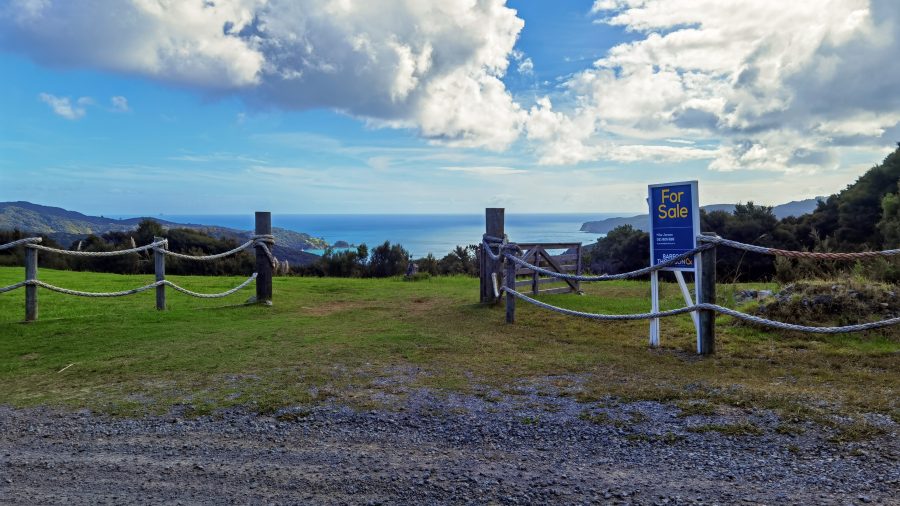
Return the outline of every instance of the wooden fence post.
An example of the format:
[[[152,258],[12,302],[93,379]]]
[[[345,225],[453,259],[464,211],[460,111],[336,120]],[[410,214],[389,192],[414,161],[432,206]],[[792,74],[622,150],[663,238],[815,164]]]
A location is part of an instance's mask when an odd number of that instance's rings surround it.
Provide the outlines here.
[[[577,255],[576,264],[576,275],[580,276],[583,274],[582,245],[580,242],[576,249],[576,257]],[[580,284],[581,282],[580,280],[576,280],[576,292],[579,294],[583,294]]]
[[[716,304],[716,248],[714,247],[700,253],[701,259],[700,272],[700,286],[698,303]],[[698,353],[702,355],[712,355],[715,351],[715,311],[709,310],[699,310],[699,325],[700,335]],[[715,233],[703,233],[703,235],[715,236]]]
[[[271,304],[272,296],[272,289],[273,267],[269,258],[264,251],[262,246],[256,246],[256,269],[257,273],[256,286],[256,299],[257,303]],[[255,212],[255,235],[267,235],[272,234],[271,217],[271,212]]]
[[[25,286],[25,322],[36,321],[38,318],[38,286],[29,284]],[[25,275],[26,281],[36,281],[38,278],[38,250],[34,248],[25,247]]]
[[[155,268],[155,275],[157,283],[165,280],[165,254],[159,252],[158,250],[165,249],[165,245],[160,245],[155,248],[153,252]],[[166,310],[166,298],[165,285],[161,284],[156,287],[156,306],[157,310]],[[158,242],[165,239],[161,237],[154,237],[153,241]]]
[[[480,257],[480,303],[494,303],[499,300],[495,295],[493,289],[492,273],[500,273],[501,260],[493,260],[482,250]],[[504,220],[505,208],[485,208],[486,235],[502,239],[504,236]],[[482,244],[481,249],[485,248]]]
[[[506,258],[505,281],[505,285],[507,289],[516,290],[516,278],[517,264]],[[509,292],[506,292],[506,321],[509,325],[515,322],[515,317],[516,297]],[[516,254],[512,248],[504,248],[500,250],[504,253]]]

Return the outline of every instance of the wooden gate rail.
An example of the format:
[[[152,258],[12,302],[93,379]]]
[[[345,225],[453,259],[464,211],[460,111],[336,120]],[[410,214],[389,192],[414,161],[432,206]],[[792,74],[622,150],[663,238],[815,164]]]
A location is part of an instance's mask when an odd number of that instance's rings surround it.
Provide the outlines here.
[[[518,243],[524,252],[522,259],[537,266],[561,273],[574,273],[578,275],[582,275],[582,245],[578,243]],[[576,292],[581,293],[580,281],[574,280],[562,280],[551,277],[541,277],[540,273],[528,268],[518,267],[516,271],[516,276],[531,276],[530,280],[516,281],[515,288],[530,286],[532,295]],[[541,285],[563,283],[567,286],[547,288],[542,289]],[[564,249],[565,253],[558,255],[553,255],[546,251],[555,249]],[[574,254],[569,252],[574,250]]]

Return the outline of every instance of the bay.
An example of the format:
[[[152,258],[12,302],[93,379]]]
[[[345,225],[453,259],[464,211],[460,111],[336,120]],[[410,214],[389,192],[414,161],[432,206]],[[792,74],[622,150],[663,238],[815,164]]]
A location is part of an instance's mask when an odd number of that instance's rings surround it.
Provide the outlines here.
[[[479,214],[272,214],[273,226],[306,233],[324,239],[331,244],[341,240],[356,245],[364,243],[371,248],[386,241],[400,244],[409,251],[413,258],[419,258],[431,253],[440,258],[458,245],[479,244],[484,230],[484,215]],[[602,234],[581,232],[580,228],[583,222],[618,216],[614,213],[569,213],[563,214],[506,214],[506,232],[512,242],[574,242],[586,244],[595,242]],[[221,226],[245,230],[253,230],[253,215],[211,215],[159,215],[158,218],[174,222]],[[320,255],[322,251],[308,250]]]

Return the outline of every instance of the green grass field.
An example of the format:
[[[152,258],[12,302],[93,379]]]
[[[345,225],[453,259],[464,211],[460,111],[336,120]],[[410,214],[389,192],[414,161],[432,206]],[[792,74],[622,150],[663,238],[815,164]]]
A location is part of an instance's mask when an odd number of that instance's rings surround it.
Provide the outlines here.
[[[126,415],[163,412],[178,404],[199,415],[228,405],[244,405],[261,411],[330,399],[358,407],[379,406],[415,387],[483,395],[489,390],[512,391],[523,382],[550,385],[582,400],[623,400],[652,399],[688,406],[705,405],[769,408],[794,418],[826,420],[837,414],[853,418],[865,412],[885,413],[900,421],[897,393],[900,376],[900,341],[895,333],[830,336],[779,335],[736,325],[728,318],[718,318],[717,356],[701,359],[694,354],[694,330],[688,315],[662,320],[662,348],[647,348],[647,321],[600,323],[550,313],[519,302],[516,325],[505,325],[503,306],[483,307],[477,304],[478,279],[443,276],[414,282],[390,279],[275,278],[273,307],[242,305],[254,293],[252,286],[225,299],[199,300],[168,290],[169,311],[156,312],[153,291],[117,299],[85,299],[40,290],[40,321],[24,325],[24,289],[0,295],[0,404],[19,406],[48,405]],[[611,282],[585,285],[586,295],[547,295],[548,302],[578,310],[613,313],[642,312],[649,310],[649,284],[642,282]],[[152,282],[151,277],[40,270],[40,279],[59,286],[92,291],[122,290]],[[238,278],[170,277],[189,290],[219,292],[242,281]],[[663,284],[663,309],[684,305],[676,285]],[[23,279],[23,268],[0,268],[0,287]],[[722,286],[722,295],[734,287]]]

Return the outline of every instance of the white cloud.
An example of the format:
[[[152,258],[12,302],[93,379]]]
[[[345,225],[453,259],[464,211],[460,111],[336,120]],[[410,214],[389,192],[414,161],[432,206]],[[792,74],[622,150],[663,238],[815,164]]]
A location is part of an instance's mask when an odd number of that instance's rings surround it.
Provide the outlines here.
[[[127,98],[123,96],[113,96],[110,100],[114,112],[130,112],[130,107]]]
[[[484,176],[504,176],[528,173],[525,170],[502,166],[447,166],[445,167],[440,167],[441,170],[454,172],[458,172],[475,175]]]
[[[843,145],[886,146],[897,140],[880,138],[900,121],[900,95],[892,91],[900,79],[900,69],[892,63],[900,48],[900,14],[893,0],[837,0],[818,2],[691,0],[597,0],[592,9],[602,23],[618,26],[641,35],[637,40],[615,46],[590,69],[578,73],[566,82],[567,92],[576,107],[564,113],[553,110],[548,99],[533,107],[527,125],[528,136],[542,141],[537,148],[543,163],[568,163],[600,159],[620,160],[636,157],[642,160],[712,158],[709,167],[714,170],[754,169],[793,172],[833,167]],[[646,145],[637,150],[626,146],[640,140],[647,145],[683,137],[720,143],[717,150],[651,148]]]
[[[21,52],[47,65],[101,68],[191,86],[213,93],[236,93],[255,106],[288,109],[329,108],[363,119],[373,127],[412,128],[437,144],[505,150],[524,135],[541,164],[560,165],[599,160],[623,162],[709,160],[708,168],[719,171],[748,169],[807,172],[835,166],[846,146],[867,146],[872,150],[893,144],[900,119],[900,66],[893,64],[900,51],[900,13],[894,0],[834,0],[786,2],[779,0],[596,0],[591,11],[598,21],[633,33],[632,40],[613,47],[588,69],[560,78],[563,92],[523,107],[502,83],[510,65],[522,76],[534,73],[534,63],[514,45],[525,23],[501,0],[385,0],[381,2],[297,0],[218,0],[214,2],[163,0],[11,0],[0,8],[0,49]],[[74,119],[84,115],[84,107],[59,101],[61,115]],[[690,145],[672,139],[691,139]]]
[[[374,125],[417,128],[425,136],[440,142],[503,150],[519,136],[524,115],[499,78],[506,74],[512,49],[524,22],[501,0],[389,0],[374,2],[299,0],[219,0],[212,2],[169,0],[91,0],[85,2],[14,0],[0,9],[0,48],[22,52],[47,65],[102,68],[210,90],[240,93],[251,103],[290,109],[331,108],[370,120]]]
[[[39,93],[39,99],[50,106],[54,113],[66,119],[72,120],[76,120],[85,116],[86,112],[86,106],[93,104],[93,100],[89,97],[81,97],[73,103],[69,97],[60,97],[46,93]]]

